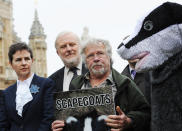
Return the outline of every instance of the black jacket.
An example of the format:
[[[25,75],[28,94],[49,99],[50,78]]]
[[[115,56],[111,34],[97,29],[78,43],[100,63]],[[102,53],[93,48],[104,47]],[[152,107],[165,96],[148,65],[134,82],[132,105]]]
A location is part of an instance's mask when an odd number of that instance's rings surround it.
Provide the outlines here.
[[[130,70],[129,69],[129,65],[127,65],[123,71],[122,70],[121,74],[126,76],[128,77],[135,82],[137,86],[144,95],[150,104],[150,89],[151,91],[150,87],[147,82],[149,78],[148,72],[144,73],[136,73],[134,80],[131,78]]]
[[[64,75],[64,71],[65,67],[64,67],[60,69],[54,73],[50,76],[48,77],[51,79],[55,82],[55,87],[54,85],[55,92],[63,91],[63,85]],[[83,75],[89,70],[86,69],[84,64],[82,64],[82,73]]]
[[[7,116],[5,109],[5,105],[4,96],[2,90],[0,90],[0,131],[8,131],[9,124],[7,122],[7,117],[6,114]]]
[[[0,131],[4,131],[1,129],[6,128],[4,129],[8,128],[11,131],[50,131],[51,129],[51,123],[52,123],[54,119],[53,111],[53,99],[52,95],[53,89],[53,81],[49,79],[40,77],[36,75],[35,74],[30,85],[30,88],[37,87],[38,87],[38,91],[34,93],[32,91],[32,95],[33,99],[24,105],[22,113],[22,117],[20,117],[17,113],[16,107],[16,103],[15,98],[16,100],[17,83],[13,84],[3,91],[4,97],[3,104],[4,106],[0,109],[4,109],[0,112]]]

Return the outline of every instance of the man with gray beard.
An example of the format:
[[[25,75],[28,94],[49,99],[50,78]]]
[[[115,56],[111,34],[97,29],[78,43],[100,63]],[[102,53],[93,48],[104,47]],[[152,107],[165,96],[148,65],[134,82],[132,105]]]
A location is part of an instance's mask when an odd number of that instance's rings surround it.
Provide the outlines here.
[[[80,40],[78,36],[72,32],[68,31],[64,31],[64,32],[59,33],[56,39],[55,44],[56,51],[59,56],[63,62],[65,66],[60,69],[54,73],[50,76],[48,77],[51,79],[55,82],[55,86],[54,88],[56,92],[63,91],[67,91],[72,90],[71,86],[70,85],[71,80],[78,75],[84,74],[87,72],[87,68],[86,70],[85,67],[82,63],[80,52],[81,45],[80,44]],[[61,130],[63,125],[64,127],[64,121],[60,120],[55,120],[52,124],[52,129],[56,129],[57,127],[61,127]]]
[[[150,126],[150,109],[149,105],[144,96],[137,88],[135,83],[127,77],[122,75],[114,69],[112,67],[112,50],[110,45],[108,41],[100,39],[90,38],[83,46],[81,53],[86,64],[87,69],[88,68],[89,72],[84,75],[76,77],[71,83],[71,86],[75,89],[101,88],[108,86],[112,88],[115,103],[116,109],[116,115],[108,115],[107,119],[105,119],[106,125],[110,127],[112,131],[148,131]]]

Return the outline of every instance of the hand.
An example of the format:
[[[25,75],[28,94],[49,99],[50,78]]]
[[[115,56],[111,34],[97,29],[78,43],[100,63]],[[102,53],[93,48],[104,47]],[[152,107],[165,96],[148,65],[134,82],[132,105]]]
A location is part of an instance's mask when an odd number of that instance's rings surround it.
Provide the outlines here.
[[[116,111],[117,111],[119,115],[109,115],[107,119],[105,121],[107,125],[108,126],[112,127],[111,128],[111,131],[122,131],[126,128],[131,124],[131,119],[125,115],[123,111],[121,110],[119,106],[116,107]]]
[[[65,126],[65,124],[63,120],[56,120],[52,123],[51,127],[52,125],[52,131],[62,131],[64,126]]]

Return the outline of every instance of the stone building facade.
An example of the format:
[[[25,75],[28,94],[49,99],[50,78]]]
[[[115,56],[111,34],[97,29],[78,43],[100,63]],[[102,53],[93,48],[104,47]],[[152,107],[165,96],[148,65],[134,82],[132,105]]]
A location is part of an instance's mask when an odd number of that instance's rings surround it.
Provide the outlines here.
[[[31,32],[29,36],[29,45],[32,49],[34,57],[33,70],[36,74],[43,77],[47,77],[47,59],[46,55],[47,45],[45,39],[46,39],[46,35],[44,34],[44,30],[38,19],[38,14],[36,10],[35,11],[35,17],[31,28]]]

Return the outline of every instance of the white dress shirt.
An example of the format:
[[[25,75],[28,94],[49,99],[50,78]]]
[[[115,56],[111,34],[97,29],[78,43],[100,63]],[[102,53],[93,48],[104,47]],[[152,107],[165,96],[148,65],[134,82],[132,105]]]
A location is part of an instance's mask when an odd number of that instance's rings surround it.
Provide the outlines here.
[[[69,91],[69,86],[73,76],[74,75],[73,72],[69,71],[69,68],[65,66],[64,73],[63,87],[63,91]],[[80,60],[80,62],[77,67],[78,68],[77,73],[79,75],[81,75],[82,65],[82,60]]]
[[[17,86],[16,97],[16,101],[15,99],[16,103],[16,110],[18,111],[18,115],[22,116],[23,106],[27,103],[33,99],[32,95],[29,88],[33,78],[34,74],[34,72],[29,78],[23,81],[17,80]]]

